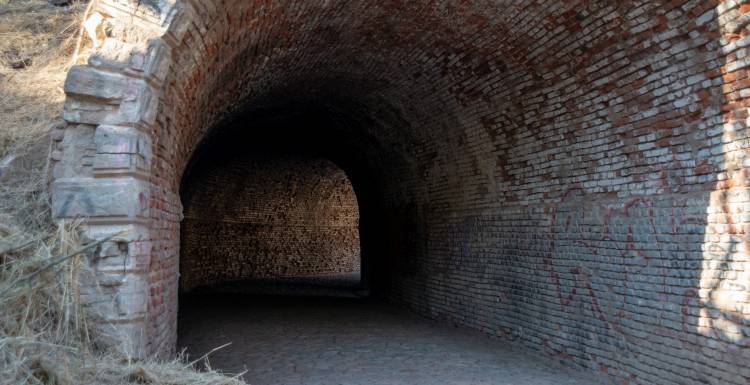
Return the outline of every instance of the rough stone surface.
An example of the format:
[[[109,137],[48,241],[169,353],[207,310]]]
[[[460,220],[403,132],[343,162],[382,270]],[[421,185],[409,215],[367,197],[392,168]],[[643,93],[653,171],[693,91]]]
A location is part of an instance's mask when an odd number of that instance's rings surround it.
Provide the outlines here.
[[[93,167],[99,174],[115,172],[130,173],[142,171],[148,171],[151,159],[151,146],[147,135],[131,127],[123,127],[100,125],[95,132],[95,140],[97,149],[94,161]]]
[[[180,287],[185,290],[218,282],[289,276],[305,276],[359,271],[360,255],[357,202],[351,184],[342,170],[329,161],[319,159],[287,158],[260,160],[239,160],[212,167],[192,177],[183,195],[185,217],[181,227]]]
[[[125,96],[127,77],[121,74],[106,72],[86,66],[73,66],[69,71],[64,86],[65,95],[87,97],[95,99],[100,99],[106,102],[112,102],[120,100]]]
[[[52,186],[52,212],[58,218],[70,218],[85,217],[116,221],[129,220],[135,220],[148,217],[149,203],[149,191],[146,184],[134,178],[106,179],[82,178],[74,178],[72,179],[57,179]]]
[[[306,136],[310,146],[323,148],[349,175],[359,201],[363,278],[377,292],[424,315],[505,338],[573,365],[604,373],[617,383],[674,385],[747,384],[750,336],[748,145],[749,4],[741,0],[474,2],[418,1],[202,1],[148,2],[102,0],[88,18],[80,64],[126,76],[125,89],[97,97],[78,91],[69,93],[64,115],[68,123],[53,174],[58,178],[100,178],[109,185],[122,176],[93,175],[96,130],[103,124],[132,127],[148,134],[152,157],[147,173],[135,176],[148,186],[148,234],[147,311],[143,331],[148,337],[144,351],[166,354],[175,346],[181,207],[178,188],[195,149],[222,121],[243,117],[249,135],[270,115],[295,123],[292,138]]]

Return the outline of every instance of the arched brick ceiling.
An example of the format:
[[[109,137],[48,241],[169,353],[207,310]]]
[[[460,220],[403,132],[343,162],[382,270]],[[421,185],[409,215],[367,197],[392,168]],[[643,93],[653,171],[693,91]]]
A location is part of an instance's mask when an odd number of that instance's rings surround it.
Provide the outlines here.
[[[372,130],[377,133],[390,149],[405,138],[427,146],[449,162],[452,154],[472,146],[484,147],[484,154],[495,150],[508,161],[517,158],[509,154],[513,142],[545,138],[553,134],[574,135],[575,126],[568,123],[565,132],[555,132],[555,124],[587,120],[608,106],[597,106],[592,100],[626,98],[636,87],[626,79],[638,73],[630,63],[651,54],[654,33],[681,22],[686,32],[693,29],[691,18],[704,12],[708,6],[698,6],[670,21],[665,15],[682,4],[662,2],[493,2],[385,2],[381,1],[273,3],[240,1],[210,7],[200,1],[194,4],[198,15],[174,52],[161,115],[166,127],[177,130],[177,165],[184,165],[203,134],[227,113],[299,104],[338,109],[353,115],[365,113],[374,117]],[[506,178],[508,165],[500,165],[499,175],[486,175],[494,179]],[[364,107],[359,109],[346,106],[347,101]],[[601,81],[605,77],[612,77],[612,82]],[[538,151],[547,149],[540,143]]]

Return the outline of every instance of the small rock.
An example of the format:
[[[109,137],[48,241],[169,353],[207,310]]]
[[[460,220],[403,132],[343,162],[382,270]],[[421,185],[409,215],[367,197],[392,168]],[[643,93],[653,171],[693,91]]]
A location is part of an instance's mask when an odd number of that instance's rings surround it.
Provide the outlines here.
[[[10,63],[12,68],[15,69],[22,69],[28,67],[32,65],[32,59],[30,58],[25,58],[23,59],[15,60]]]
[[[62,119],[57,119],[52,125],[52,129],[55,130],[61,130],[66,128],[67,124],[68,123],[64,120]]]
[[[62,152],[58,150],[57,150],[50,152],[50,158],[55,161],[59,161],[62,160]]]
[[[156,382],[155,377],[149,372],[143,368],[138,368],[132,372],[127,376],[127,380],[129,383],[146,384],[151,384]]]
[[[53,141],[58,142],[62,141],[64,138],[64,131],[62,130],[55,130],[50,134]]]

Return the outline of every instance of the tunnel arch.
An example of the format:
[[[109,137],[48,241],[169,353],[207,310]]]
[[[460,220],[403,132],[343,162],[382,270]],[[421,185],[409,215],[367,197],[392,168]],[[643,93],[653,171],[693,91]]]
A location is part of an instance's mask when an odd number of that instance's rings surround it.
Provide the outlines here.
[[[285,277],[305,277],[341,275],[360,275],[359,215],[357,201],[351,184],[343,171],[327,159],[288,154],[241,156],[237,154],[216,154],[197,165],[192,177],[183,181],[180,194],[185,216],[180,228],[180,293],[219,284],[230,284],[245,281]],[[227,151],[227,147],[219,147],[216,151]]]
[[[747,341],[747,316],[727,309],[723,333],[705,332],[706,294],[696,276],[721,272],[702,250],[727,247],[726,237],[745,248],[744,217],[736,208],[747,202],[744,163],[738,161],[746,149],[745,64],[746,9],[740,2],[696,1],[411,2],[389,1],[318,2],[160,1],[101,0],[92,4],[78,62],[66,79],[65,133],[53,152],[53,210],[57,219],[85,216],[92,238],[130,229],[118,242],[130,247],[104,247],[93,267],[107,283],[103,292],[81,289],[103,331],[131,355],[169,354],[175,341],[179,225],[182,213],[178,185],[197,146],[220,123],[240,113],[262,122],[275,116],[300,116],[319,121],[317,133],[331,137],[345,151],[338,153],[362,203],[363,234],[376,234],[362,244],[377,255],[373,276],[382,277],[383,296],[428,316],[514,340],[562,360],[636,383],[718,383],[702,374],[714,370],[715,360],[735,366]],[[721,218],[705,213],[716,208],[715,190],[729,197]],[[733,235],[717,230],[728,217],[737,227]],[[725,373],[724,383],[741,383],[743,373]]]

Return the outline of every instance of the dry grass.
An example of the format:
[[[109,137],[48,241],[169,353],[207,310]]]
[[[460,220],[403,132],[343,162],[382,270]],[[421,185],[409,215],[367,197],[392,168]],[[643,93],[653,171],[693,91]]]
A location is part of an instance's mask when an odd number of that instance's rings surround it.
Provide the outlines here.
[[[198,371],[180,358],[166,362],[151,360],[135,361],[114,352],[94,348],[77,291],[79,279],[88,279],[87,259],[97,246],[97,240],[80,239],[77,222],[54,225],[50,215],[46,185],[48,173],[44,164],[20,171],[12,183],[0,182],[0,385],[25,384],[83,385],[148,384],[233,384],[242,385],[242,381],[208,370]],[[64,96],[61,88],[86,3],[74,3],[69,9],[50,6],[46,0],[0,0],[0,158],[10,151],[23,152],[35,138],[44,134],[59,116]],[[12,68],[13,63],[24,60],[30,65],[21,69]]]
[[[0,385],[31,384],[79,385],[154,384],[243,385],[242,381],[208,370],[198,371],[181,358],[170,361],[147,360],[135,361],[111,351],[97,349],[92,346],[89,330],[77,293],[79,279],[90,280],[87,260],[103,240],[87,240],[79,238],[78,223],[72,222],[53,227],[45,188],[46,170],[35,167],[11,184],[0,184],[0,310]]]
[[[0,157],[17,148],[23,146],[47,132],[51,122],[59,116],[64,98],[62,87],[70,57],[73,51],[83,12],[87,4],[83,2],[73,2],[70,7],[53,7],[45,0],[0,0]],[[24,65],[26,68],[12,68]]]

